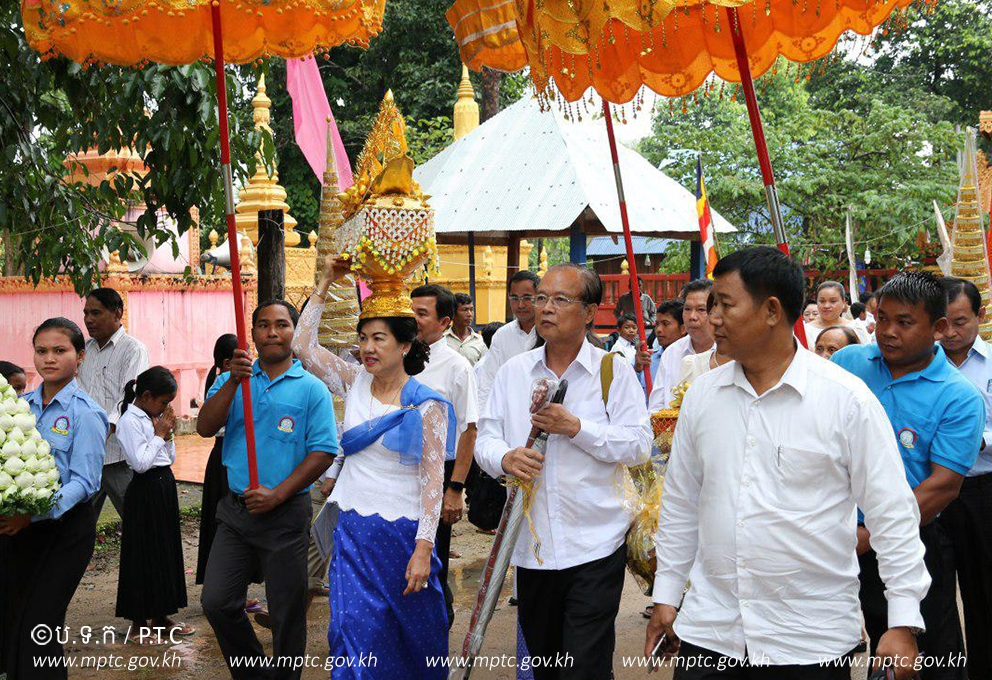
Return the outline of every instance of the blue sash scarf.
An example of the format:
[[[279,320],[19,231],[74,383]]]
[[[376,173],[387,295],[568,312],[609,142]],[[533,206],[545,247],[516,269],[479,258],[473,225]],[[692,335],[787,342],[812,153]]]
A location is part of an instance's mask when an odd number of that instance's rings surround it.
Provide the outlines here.
[[[446,405],[448,410],[446,448],[446,460],[455,460],[456,419],[453,405],[437,392],[425,386],[411,377],[404,386],[400,396],[401,408],[376,419],[370,430],[371,419],[344,432],[341,441],[342,453],[346,456],[356,453],[366,448],[382,437],[384,447],[399,454],[401,462],[406,465],[419,465],[423,451],[423,419],[417,407],[425,401],[431,399],[436,400]]]

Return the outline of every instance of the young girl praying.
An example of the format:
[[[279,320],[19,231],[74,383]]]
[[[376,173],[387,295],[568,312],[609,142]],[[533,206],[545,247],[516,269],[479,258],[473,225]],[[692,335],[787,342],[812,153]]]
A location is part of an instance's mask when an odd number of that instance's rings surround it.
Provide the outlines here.
[[[164,367],[155,366],[138,375],[137,379],[127,382],[116,432],[128,464],[135,471],[125,496],[123,517],[116,615],[134,621],[132,638],[140,644],[174,644],[176,636],[189,636],[195,631],[187,624],[175,622],[169,617],[188,605],[176,483],[171,468],[177,456],[173,439],[176,417],[170,405],[177,395],[177,383],[171,372]]]

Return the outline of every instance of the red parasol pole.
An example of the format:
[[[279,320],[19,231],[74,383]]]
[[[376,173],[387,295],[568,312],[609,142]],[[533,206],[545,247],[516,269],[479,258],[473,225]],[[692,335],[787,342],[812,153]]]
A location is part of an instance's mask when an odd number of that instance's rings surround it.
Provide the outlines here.
[[[636,265],[619,163],[618,154],[609,102],[604,97],[603,106],[617,191],[630,275],[630,288],[637,320],[641,351],[647,351],[646,335],[641,300],[641,294],[637,276]],[[649,395],[653,388],[650,364],[644,368],[644,375],[646,389]]]
[[[220,132],[222,170],[224,182],[226,214],[235,311],[236,329],[239,349],[247,350],[247,336],[236,225],[229,143],[228,115],[220,5],[219,0],[214,0],[211,4],[211,9]],[[242,389],[250,489],[258,488],[258,479],[250,382],[246,377],[242,382]]]
[[[727,7],[727,12],[736,59],[762,177],[773,230],[779,248],[786,256],[790,254],[781,213],[773,171],[769,155],[749,64],[747,50],[737,9]],[[795,324],[795,333],[804,347],[809,347],[801,317]]]

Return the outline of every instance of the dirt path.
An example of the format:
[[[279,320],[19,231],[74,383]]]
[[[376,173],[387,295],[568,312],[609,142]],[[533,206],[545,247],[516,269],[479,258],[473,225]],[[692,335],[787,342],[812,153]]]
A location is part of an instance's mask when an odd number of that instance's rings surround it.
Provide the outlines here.
[[[132,680],[136,677],[158,680],[173,678],[222,680],[229,675],[212,632],[199,604],[201,587],[193,585],[194,573],[187,574],[189,606],[177,618],[197,628],[196,634],[177,645],[148,648],[123,643],[129,622],[114,617],[119,552],[113,536],[98,551],[84,577],[68,612],[69,642],[66,646],[76,666],[70,673],[71,678],[102,680]],[[451,585],[455,594],[456,621],[449,639],[452,653],[460,650],[476,596],[479,576],[493,537],[477,533],[474,527],[464,521],[456,525],[452,546],[462,556],[451,560]],[[616,678],[647,678],[644,671],[621,668],[621,657],[639,655],[642,648],[645,622],[640,613],[647,601],[628,576],[617,624]],[[516,609],[507,604],[509,586],[504,592],[488,630],[483,655],[516,655]],[[311,610],[308,622],[308,654],[323,658],[327,652],[328,609],[326,600],[318,599]],[[187,571],[195,569],[199,522],[195,517],[184,520],[183,540]],[[515,668],[503,668],[474,670],[472,678],[498,680],[513,680],[516,676]],[[270,632],[256,625],[257,633],[267,651],[271,651]],[[321,668],[304,670],[303,678],[326,678],[329,674]],[[184,505],[197,503],[198,491],[180,495]],[[252,586],[250,596],[265,600],[264,587]],[[104,663],[104,668],[80,668],[83,663]],[[91,635],[86,643],[80,629],[90,626]],[[669,671],[651,677],[668,680]],[[117,664],[117,668],[105,667],[108,663]]]

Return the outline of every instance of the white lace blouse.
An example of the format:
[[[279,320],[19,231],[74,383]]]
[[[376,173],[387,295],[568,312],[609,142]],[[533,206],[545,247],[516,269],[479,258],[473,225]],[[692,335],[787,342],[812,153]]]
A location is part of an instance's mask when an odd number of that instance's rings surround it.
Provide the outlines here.
[[[418,521],[417,539],[433,542],[440,517],[447,430],[447,407],[438,401],[428,399],[418,407],[423,419],[423,454],[419,466],[401,464],[399,454],[384,447],[381,438],[365,449],[349,456],[340,473],[329,501],[336,502],[341,510],[353,510],[364,516],[376,514],[391,522],[403,517]],[[322,380],[334,394],[345,398],[344,431],[384,416],[398,407],[391,405],[384,405],[372,396],[371,388],[373,376],[362,366],[349,363],[318,344],[318,328],[324,304],[312,297],[298,322],[293,341],[293,350],[307,370]]]

